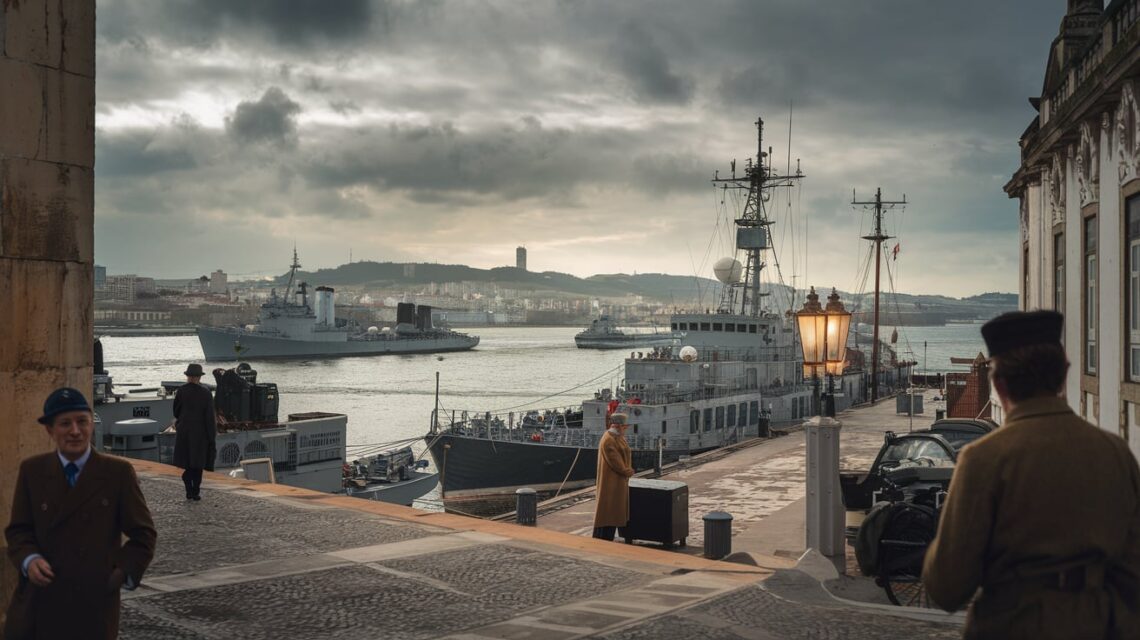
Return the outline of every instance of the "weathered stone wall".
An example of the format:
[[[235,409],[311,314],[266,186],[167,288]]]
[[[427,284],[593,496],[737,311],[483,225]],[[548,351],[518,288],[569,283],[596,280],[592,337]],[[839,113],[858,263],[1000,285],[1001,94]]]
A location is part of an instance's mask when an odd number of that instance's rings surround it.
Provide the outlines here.
[[[93,195],[95,72],[95,0],[0,0],[0,267],[0,529],[7,524],[18,465],[24,457],[50,449],[49,442],[37,421],[45,396],[56,387],[70,385],[89,393],[92,387],[93,228]],[[17,575],[5,556],[0,571],[0,596],[5,607]]]

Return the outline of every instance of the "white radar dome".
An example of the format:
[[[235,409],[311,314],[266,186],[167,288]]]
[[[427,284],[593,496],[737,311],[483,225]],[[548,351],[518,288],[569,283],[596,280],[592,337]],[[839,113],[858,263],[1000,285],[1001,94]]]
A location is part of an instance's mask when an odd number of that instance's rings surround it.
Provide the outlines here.
[[[367,333],[371,334],[375,334],[379,332],[379,328],[376,326],[371,326],[367,328]]]
[[[713,270],[716,277],[722,284],[734,284],[740,281],[743,271],[743,266],[741,262],[733,258],[726,257],[719,260],[714,264]]]
[[[381,331],[383,332],[381,333],[391,333],[392,330],[391,327],[389,327],[385,326]]]
[[[681,359],[685,362],[693,362],[697,360],[699,354],[696,348],[692,346],[684,346],[679,353]]]

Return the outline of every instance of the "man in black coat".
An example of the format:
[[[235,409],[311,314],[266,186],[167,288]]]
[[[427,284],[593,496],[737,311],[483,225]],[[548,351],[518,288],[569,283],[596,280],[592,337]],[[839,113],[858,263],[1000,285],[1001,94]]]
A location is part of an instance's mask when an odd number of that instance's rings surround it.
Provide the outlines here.
[[[216,453],[216,417],[214,400],[209,390],[199,382],[204,373],[201,364],[190,364],[185,372],[187,383],[179,388],[175,396],[173,407],[177,434],[174,455],[174,465],[185,470],[182,475],[188,500],[201,500],[200,492],[203,470],[213,470]]]

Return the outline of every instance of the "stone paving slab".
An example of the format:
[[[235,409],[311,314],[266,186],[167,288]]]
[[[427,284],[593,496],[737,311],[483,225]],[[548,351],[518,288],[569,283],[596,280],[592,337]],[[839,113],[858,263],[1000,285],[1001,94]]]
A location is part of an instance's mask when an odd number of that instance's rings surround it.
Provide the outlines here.
[[[158,529],[159,551],[147,574],[152,577],[207,570],[225,566],[244,564],[418,538],[447,532],[439,528],[386,519],[366,513],[308,504],[295,500],[282,499],[270,494],[260,497],[241,490],[220,490],[211,488],[211,483],[204,484],[201,501],[187,501],[180,480],[142,475],[139,480]]]

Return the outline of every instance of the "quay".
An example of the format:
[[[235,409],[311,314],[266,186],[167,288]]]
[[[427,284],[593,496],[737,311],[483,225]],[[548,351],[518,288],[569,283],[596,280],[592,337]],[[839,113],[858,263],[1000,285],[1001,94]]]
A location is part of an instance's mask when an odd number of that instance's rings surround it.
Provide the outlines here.
[[[201,502],[186,502],[177,468],[132,459],[159,531],[158,553],[141,587],[123,597],[122,639],[308,638],[611,638],[957,638],[961,631],[961,615],[867,604],[822,590],[817,571],[797,565],[792,514],[802,492],[802,470],[795,471],[797,434],[791,434],[683,474],[694,487],[693,515],[713,507],[734,511],[750,523],[733,542],[758,539],[784,526],[787,539],[771,539],[743,565],[636,545],[605,542],[555,529],[552,515],[530,527],[404,507],[207,474]],[[714,465],[737,464],[741,453],[755,459],[755,467],[721,485],[710,480]],[[870,441],[883,405],[867,410],[866,440]]]
[[[805,551],[806,481],[806,447],[803,433],[794,431],[788,435],[754,441],[730,454],[702,464],[678,465],[663,471],[661,478],[683,482],[689,486],[689,538],[682,552],[700,554],[703,546],[703,516],[712,511],[725,511],[733,516],[732,551],[798,559]],[[881,447],[886,432],[904,433],[928,427],[934,420],[933,411],[935,391],[926,391],[923,400],[928,413],[911,416],[895,413],[895,397],[886,398],[872,406],[864,405],[840,412],[837,417],[842,423],[840,438],[841,470],[859,470],[868,468]],[[590,535],[595,504],[592,489],[585,489],[577,501],[570,501],[562,508],[547,504],[540,514],[537,526],[578,535]]]

